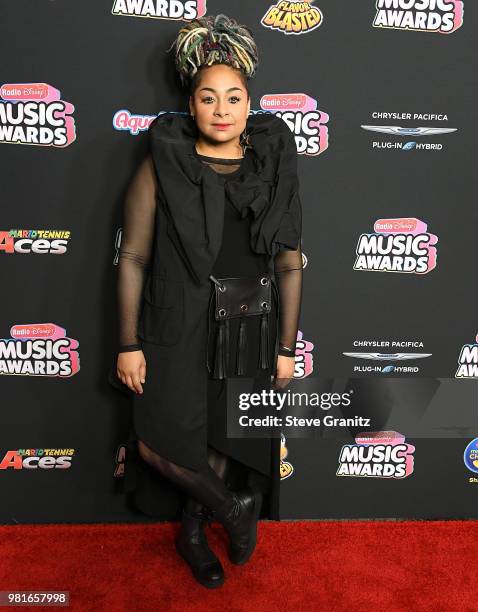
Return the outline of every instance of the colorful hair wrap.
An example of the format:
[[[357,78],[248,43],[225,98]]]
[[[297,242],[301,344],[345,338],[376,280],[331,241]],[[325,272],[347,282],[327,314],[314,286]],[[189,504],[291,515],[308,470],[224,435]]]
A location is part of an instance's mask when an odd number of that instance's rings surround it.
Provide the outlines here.
[[[248,28],[223,14],[219,14],[215,16],[211,15],[191,21],[179,30],[178,34],[168,51],[174,48],[175,65],[183,85],[190,81],[201,67],[220,63],[229,65],[243,72],[248,79],[254,76],[258,62],[258,51],[251,32]]]

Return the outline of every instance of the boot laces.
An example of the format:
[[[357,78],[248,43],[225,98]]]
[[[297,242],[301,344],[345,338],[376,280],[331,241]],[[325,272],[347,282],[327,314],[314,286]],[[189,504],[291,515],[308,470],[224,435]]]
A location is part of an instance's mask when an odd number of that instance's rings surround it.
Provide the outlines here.
[[[239,516],[241,512],[241,505],[236,495],[234,495],[233,505],[229,513],[228,514],[228,519],[231,520],[235,521]]]

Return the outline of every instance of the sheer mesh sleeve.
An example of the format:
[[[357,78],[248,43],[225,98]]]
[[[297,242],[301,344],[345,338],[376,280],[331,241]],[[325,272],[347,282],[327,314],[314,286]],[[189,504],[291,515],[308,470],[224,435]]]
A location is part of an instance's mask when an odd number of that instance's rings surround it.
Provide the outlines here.
[[[296,250],[281,250],[274,256],[274,271],[278,288],[280,304],[279,317],[279,354],[285,356],[295,356],[296,344],[301,307],[303,266],[302,265],[302,252],[300,244]]]
[[[119,254],[117,296],[118,302],[119,328],[118,351],[123,352],[142,349],[141,342],[137,334],[137,329],[141,306],[144,283],[147,271],[150,267],[150,263],[155,222],[156,196],[156,180],[152,157],[149,153],[140,164],[128,187],[124,201],[123,214],[122,234]]]
[[[279,355],[295,357],[297,335],[301,308],[303,267],[301,243],[302,233],[302,207],[298,174],[297,149],[294,135],[286,124],[280,118],[283,140],[283,169],[279,176],[275,195],[278,204],[284,212],[277,232],[274,238],[274,271],[279,294]]]

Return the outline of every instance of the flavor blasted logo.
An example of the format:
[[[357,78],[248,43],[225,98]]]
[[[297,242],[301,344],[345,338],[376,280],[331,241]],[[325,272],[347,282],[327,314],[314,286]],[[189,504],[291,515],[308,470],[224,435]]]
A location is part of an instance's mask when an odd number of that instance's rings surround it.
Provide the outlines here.
[[[281,432],[281,437],[280,460],[280,479],[283,480],[291,476],[294,470],[293,466],[290,462],[285,460],[288,455],[288,450],[285,443],[286,439],[284,435]]]
[[[436,32],[444,34],[452,33],[462,26],[464,9],[462,0],[376,0],[376,7],[377,11],[373,23],[373,27],[386,28],[401,30],[413,30],[423,32]]]
[[[69,377],[78,372],[80,368],[78,351],[74,350],[78,348],[80,342],[66,336],[66,330],[55,324],[49,323],[17,325],[12,326],[10,333],[13,339],[0,339],[0,375],[58,376],[62,378]]]
[[[381,478],[405,478],[414,472],[414,459],[413,454],[415,447],[405,442],[405,436],[395,431],[387,431],[385,432],[365,432],[356,436],[356,444],[344,445],[341,450],[339,458],[339,467],[336,474],[338,476],[370,477]]]
[[[264,27],[280,31],[285,34],[298,34],[308,33],[317,28],[323,23],[323,15],[318,7],[312,6],[312,2],[295,2],[282,1],[270,6],[260,22]]]
[[[353,270],[425,274],[436,268],[437,251],[434,246],[438,239],[436,235],[427,232],[427,224],[416,218],[392,218],[390,219],[378,219],[374,224],[374,233],[360,235],[356,251],[356,258]]]
[[[69,146],[76,138],[76,133],[74,119],[71,115],[75,107],[70,103],[62,100],[59,90],[45,83],[22,83],[20,84],[3,84],[0,88],[0,119],[0,142],[62,147]]]
[[[466,344],[462,347],[458,361],[459,366],[455,374],[455,378],[465,378],[474,379],[478,378],[478,334],[476,335],[476,344]]]
[[[261,109],[273,113],[284,120],[295,136],[298,154],[318,155],[326,150],[329,144],[328,127],[329,116],[326,112],[319,110],[317,100],[303,93],[292,93],[288,94],[265,94],[260,101]]]
[[[206,0],[187,0],[185,3],[178,0],[164,0],[156,2],[152,0],[115,0],[112,9],[112,14],[114,15],[177,20],[181,19],[188,20],[192,20],[203,16],[206,12]]]

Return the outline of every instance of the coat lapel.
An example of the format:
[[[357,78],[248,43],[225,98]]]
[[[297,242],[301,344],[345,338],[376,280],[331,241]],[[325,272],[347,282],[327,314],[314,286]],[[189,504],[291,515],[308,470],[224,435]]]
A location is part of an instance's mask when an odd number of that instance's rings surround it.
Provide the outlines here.
[[[253,217],[250,228],[252,249],[258,253],[273,255],[279,246],[273,242],[281,233],[281,225],[297,190],[296,163],[297,152],[293,135],[283,120],[269,113],[248,116],[246,127],[254,158],[255,171],[242,173],[237,179],[223,183],[213,169],[202,163],[194,153],[194,146],[198,136],[196,124],[189,114],[168,112],[160,115],[152,122],[149,129],[150,145],[160,190],[163,194],[166,210],[174,226],[190,271],[198,284],[206,283],[220,249],[222,241],[225,194],[244,218],[251,209]],[[280,194],[277,188],[280,184]]]

